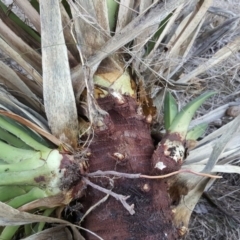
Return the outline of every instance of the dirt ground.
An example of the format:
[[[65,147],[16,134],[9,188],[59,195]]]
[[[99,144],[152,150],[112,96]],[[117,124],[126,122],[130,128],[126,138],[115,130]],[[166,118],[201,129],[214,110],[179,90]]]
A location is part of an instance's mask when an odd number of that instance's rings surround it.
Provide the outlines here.
[[[240,176],[237,174],[223,174],[223,178],[215,182],[204,194],[195,208],[190,221],[189,232],[185,239],[186,240],[240,240]],[[204,77],[208,82],[206,86],[210,90],[216,90],[218,93],[213,102],[208,102],[199,114],[201,115],[204,112],[210,109],[214,109],[228,103],[238,103],[240,106],[240,65],[239,61],[240,57],[240,53],[238,52],[227,61],[221,64],[217,67],[208,71]],[[240,2],[237,0],[218,1],[214,0],[214,6],[222,8],[238,16],[240,11]],[[218,120],[210,126],[209,131],[212,131],[216,128],[220,127],[231,119],[231,118],[225,116]],[[231,41],[232,37],[236,36],[240,34],[239,23],[232,33],[232,35],[219,40],[218,45]],[[240,161],[239,159],[232,162],[237,165],[240,165]]]
[[[189,227],[189,232],[185,239],[186,240],[236,240],[240,239],[240,206],[239,202],[240,196],[240,176],[237,174],[224,174],[222,179],[215,182],[215,184],[204,194],[195,208],[192,215]]]

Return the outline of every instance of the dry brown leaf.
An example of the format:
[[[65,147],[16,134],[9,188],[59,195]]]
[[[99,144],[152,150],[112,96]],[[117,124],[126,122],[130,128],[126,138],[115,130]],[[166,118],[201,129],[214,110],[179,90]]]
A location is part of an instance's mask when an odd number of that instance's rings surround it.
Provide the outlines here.
[[[209,69],[212,68],[219,63],[226,59],[240,49],[240,37],[237,37],[235,40],[228,44],[224,47],[219,50],[209,59],[195,69],[191,72],[182,77],[179,81],[178,79],[178,83],[187,83],[193,78],[196,76],[200,75],[201,73],[205,72]]]
[[[38,71],[36,71],[32,65],[24,59],[22,57],[21,53],[19,53],[16,51],[11,47],[2,39],[0,37],[0,46],[1,50],[15,61],[31,76],[38,86],[42,87],[42,83],[43,83],[42,77]]]
[[[79,61],[80,63],[80,58],[78,50],[76,46],[76,44],[74,40],[71,32],[73,27],[71,21],[67,12],[62,3],[61,2],[60,6],[62,21],[64,37],[65,37],[66,45],[71,54],[74,58],[75,61],[74,66],[78,65]]]
[[[24,212],[20,212],[20,211],[15,209],[4,203],[0,202],[0,225],[3,226],[15,226],[28,224],[40,222],[57,223],[65,225],[63,226],[59,226],[59,228],[63,228],[67,226],[71,227],[74,236],[73,240],[84,240],[84,239],[80,234],[74,225],[66,221],[57,218],[47,217],[39,215],[32,214]],[[27,239],[39,239],[38,236],[32,235],[34,236],[32,236]],[[48,233],[52,231],[50,229]],[[40,234],[40,236],[44,236],[42,235]]]
[[[240,115],[233,120],[233,121],[228,124],[228,127],[227,132],[220,137],[217,141],[215,145],[207,163],[205,167],[202,172],[206,173],[210,173],[217,162],[221,154],[225,149],[227,145],[227,144],[233,137],[238,131],[239,133],[240,125]]]
[[[171,49],[169,54],[171,57],[175,57],[180,50],[180,48],[181,46],[197,27],[206,13],[208,9],[211,5],[212,4],[212,0],[207,0],[203,1],[200,1],[195,11],[191,14],[189,16],[190,19],[186,22],[186,24],[182,29],[181,33],[178,38],[177,38],[175,43]]]
[[[43,112],[44,110],[43,104],[41,102],[37,97],[27,86],[18,76],[15,71],[14,72],[11,68],[1,61],[0,62],[0,83],[1,83],[8,88],[10,88],[16,92],[19,93],[17,92],[21,93],[19,95],[26,100],[26,102],[36,110],[39,112]],[[1,43],[1,38],[0,41]]]
[[[188,192],[187,196],[182,197],[180,202],[177,206],[177,207],[173,209],[174,219],[174,223],[179,229],[181,235],[187,234],[189,222],[192,212],[199,200],[209,180],[210,179],[204,179],[202,180],[196,179],[195,184],[195,188],[189,192]]]
[[[141,60],[145,52],[145,50],[144,48],[146,43],[158,29],[158,28],[157,24],[156,26],[147,28],[144,32],[142,32],[139,36],[134,39],[134,56],[133,56],[135,61],[133,61],[133,69],[137,70],[138,69],[141,62]],[[148,8],[152,5],[152,1],[146,0],[142,0],[144,1],[140,1],[139,8],[139,15],[144,14],[144,12],[148,10]],[[148,55],[148,58],[152,57],[150,56]],[[146,66],[140,66],[143,68]]]
[[[117,32],[121,30],[123,28],[130,22],[133,15],[133,9],[134,1],[125,0],[121,0],[119,4],[118,16],[116,28],[115,32]]]
[[[173,14],[167,23],[163,31],[157,40],[157,41],[154,46],[154,47],[148,56],[148,58],[152,58],[155,51],[156,51],[163,39],[170,30],[170,29],[174,23],[177,17],[178,17],[184,6],[184,4],[181,4],[174,12]]]
[[[36,30],[40,33],[41,32],[40,21],[40,17],[37,11],[30,3],[31,2],[19,0],[15,0],[14,2],[24,13],[30,21],[34,26]]]
[[[78,0],[74,2],[69,2],[74,21],[74,25],[76,34],[76,39],[80,49],[81,49],[82,57],[87,58],[95,52],[99,50],[100,47],[104,44],[108,37],[108,36],[99,25],[99,21],[98,23],[97,18],[95,7],[93,1],[90,1]]]
[[[73,236],[71,232],[66,226],[56,226],[58,227],[53,227],[42,231],[23,239],[26,240],[44,240],[48,239],[55,240],[84,240],[84,239],[77,230],[74,234]]]
[[[42,45],[43,75],[43,82],[44,102],[45,110],[48,120],[49,126],[54,136],[74,147],[77,147],[78,129],[78,119],[76,105],[71,80],[70,71],[66,47],[63,33],[60,9],[60,2],[57,0],[52,1],[40,1],[41,23]]]
[[[0,202],[0,225],[3,226],[10,226],[23,225],[36,222],[40,222],[57,223],[65,224],[70,225],[68,222],[60,219],[49,217],[42,216],[40,215],[36,215],[24,212],[20,212],[20,211],[15,209],[4,203]]]
[[[39,50],[41,45],[40,40],[40,36],[37,40],[36,34],[35,37],[30,34],[23,29],[23,28],[18,25],[19,21],[15,21],[10,17],[14,15],[14,13],[9,9],[11,9],[10,5],[8,8],[0,8],[0,19],[2,19],[5,24],[19,37],[32,48],[38,51]],[[26,2],[29,4],[31,3]],[[4,1],[5,3],[7,2],[5,1]],[[3,2],[2,0],[1,2]]]
[[[41,57],[39,53],[38,53],[28,45],[18,36],[0,19],[0,35],[3,40],[12,48],[19,54],[21,55],[21,57],[39,73],[41,73],[42,69],[41,65],[42,65]]]
[[[236,28],[236,24],[238,23],[239,17],[235,17],[225,21],[225,22],[220,25],[219,26],[207,31],[206,30],[199,36],[194,45],[196,46],[194,46],[196,50],[193,52],[192,57],[198,57],[205,53],[214,43],[220,40],[223,36],[228,34],[231,35],[230,31],[234,31],[234,28]]]
[[[102,60],[111,54],[119,49],[127,43],[134,39],[150,27],[157,25],[163,20],[174,10],[184,2],[187,0],[182,0],[174,1],[176,0],[171,0],[167,2],[158,2],[151,8],[143,14],[139,16],[134,19],[126,26],[107,42],[104,45],[96,54],[88,59],[88,65],[94,72]]]
[[[49,130],[46,119],[42,117],[39,113],[30,108],[19,101],[7,91],[0,85],[0,106],[5,110],[16,114],[36,124],[43,129],[47,131],[49,131]]]
[[[43,95],[43,91],[42,86],[37,85],[35,81],[28,78],[23,74],[16,71],[15,71],[18,76],[28,87],[31,91],[35,93],[38,97],[42,99]]]
[[[39,199],[36,200],[26,204],[18,208],[19,211],[27,211],[25,212],[32,210],[32,209],[36,209],[41,207],[54,208],[60,206],[69,204],[72,198],[71,198],[70,194],[60,193],[60,194],[53,196],[43,198]]]

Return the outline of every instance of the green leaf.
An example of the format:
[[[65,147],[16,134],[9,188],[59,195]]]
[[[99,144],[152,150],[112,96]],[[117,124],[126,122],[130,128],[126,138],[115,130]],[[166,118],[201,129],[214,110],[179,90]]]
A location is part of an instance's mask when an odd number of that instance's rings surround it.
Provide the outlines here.
[[[36,186],[40,187],[45,190],[45,192],[51,195],[56,194],[62,191],[59,189],[59,185],[64,174],[64,171],[59,171],[61,163],[63,157],[58,150],[51,150],[47,152],[36,152],[38,155],[26,160],[22,162],[16,163],[19,166],[16,170],[16,165],[12,165],[12,169],[10,169],[11,165],[7,171],[0,172],[0,186],[7,186],[5,185],[14,186],[23,186],[26,191],[25,186]],[[23,151],[29,151],[28,149]]]
[[[170,92],[167,92],[164,101],[164,121],[165,129],[168,130],[172,123],[178,112],[178,108],[177,103],[175,99]]]
[[[206,130],[208,126],[208,124],[206,123],[202,123],[189,130],[186,137],[187,140],[196,140],[203,135]]]
[[[46,223],[44,222],[40,222],[39,224],[38,222],[34,228],[35,232],[39,232],[43,231],[44,228]],[[42,215],[45,216],[50,216],[55,209],[56,208],[48,208],[50,209],[45,209]]]
[[[2,140],[10,145],[11,145],[18,148],[27,149],[29,150],[33,148],[30,147],[26,144],[20,139],[0,127],[0,139],[2,139]]]
[[[62,4],[64,7],[70,18],[72,19],[72,15],[70,7],[67,1],[66,0],[62,0]],[[38,8],[39,10],[39,6],[38,4]]]
[[[8,205],[12,207],[17,208],[25,204],[30,202],[47,196],[44,191],[39,188],[34,187],[32,190],[27,193],[24,194],[16,197],[9,202],[8,201]],[[18,226],[9,226],[5,227],[0,236],[0,240],[1,239],[11,240],[14,235],[18,229],[20,227]]]
[[[111,32],[114,32],[115,31],[116,23],[116,18],[119,6],[118,2],[114,0],[107,0],[108,16],[109,21],[109,25]]]
[[[32,6],[36,9],[38,13],[40,12],[39,8],[39,4],[37,0],[31,0],[30,2]]]
[[[8,205],[12,207],[17,208],[21,207],[23,205],[38,199],[42,198],[47,197],[47,195],[44,191],[37,187],[33,187],[29,192],[22,195],[16,197],[10,201],[9,200]]]
[[[158,39],[166,26],[167,23],[172,15],[172,13],[170,13],[165,19],[160,22],[159,27],[157,31],[152,38],[147,44],[147,51],[146,55],[149,54],[154,47],[155,44]]]
[[[174,132],[179,133],[184,139],[186,136],[186,135],[188,128],[193,116],[199,107],[210,97],[216,93],[214,92],[210,91],[212,92],[207,92],[203,94],[196,98],[185,106],[177,115],[174,119],[169,129],[169,131],[173,133]]]
[[[31,147],[36,150],[45,151],[49,151],[49,148],[46,147],[31,137],[28,132],[24,131],[20,124],[15,123],[14,125],[12,120],[10,120],[10,121],[0,115],[0,127],[11,133],[22,140],[24,142]]]
[[[1,239],[6,240],[11,240],[19,228],[21,226],[7,226],[7,228],[6,226],[2,232],[1,231],[0,239],[3,240]]]
[[[0,155],[0,159],[4,161],[5,163],[12,164],[17,163],[26,159],[33,158],[37,156],[35,155],[40,155],[38,154],[40,153],[33,150],[22,149],[11,146],[8,144],[1,141],[0,142],[0,150],[1,148]]]
[[[14,120],[6,116],[0,115],[0,119],[2,117],[4,119],[12,125],[25,132],[32,138],[38,142],[42,144],[47,147],[52,148],[53,148],[53,147],[52,143],[49,142],[36,132],[32,130],[26,126],[25,126]]]
[[[1,202],[5,202],[10,200],[18,196],[25,194],[27,192],[24,189],[18,186],[0,186],[0,200]]]
[[[41,154],[40,152],[36,152],[34,156],[31,158],[20,161],[18,163],[6,164],[0,164],[0,173],[5,172],[16,172],[23,171],[31,169],[35,169],[42,166],[45,162],[40,160],[41,158]]]

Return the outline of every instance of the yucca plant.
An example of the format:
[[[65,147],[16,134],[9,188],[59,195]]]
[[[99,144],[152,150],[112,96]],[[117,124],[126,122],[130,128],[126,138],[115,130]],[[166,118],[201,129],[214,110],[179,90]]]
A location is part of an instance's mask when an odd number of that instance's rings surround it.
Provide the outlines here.
[[[17,0],[13,3],[25,14],[30,24],[24,22],[1,2],[0,45],[4,57],[8,57],[14,61],[10,65],[5,61],[0,62],[0,77],[1,87],[0,104],[1,108],[0,127],[1,148],[0,161],[0,190],[1,210],[0,225],[8,227],[2,228],[0,239],[10,239],[14,236],[30,239],[50,236],[59,239],[59,233],[63,234],[64,239],[72,238],[66,224],[71,225],[74,239],[84,239],[76,229],[78,225],[85,239],[177,239],[186,233],[191,213],[210,178],[217,178],[210,173],[223,172],[240,172],[239,168],[226,165],[230,156],[239,154],[239,136],[232,137],[233,133],[238,131],[239,117],[230,123],[197,142],[205,130],[208,122],[212,121],[217,114],[210,119],[207,115],[190,123],[195,112],[205,100],[212,96],[213,92],[204,93],[188,104],[181,110],[170,92],[182,91],[194,85],[194,78],[226,58],[239,49],[239,38],[220,49],[204,64],[188,70],[191,59],[201,55],[220,37],[230,31],[236,22],[236,18],[227,20],[219,27],[201,34],[205,24],[204,19],[213,1],[124,1],[117,2],[113,0],[103,1],[23,1]],[[81,218],[75,227],[59,218],[64,207],[77,198],[80,203]],[[155,128],[151,133],[153,124],[163,125],[159,120],[164,104],[164,132]],[[64,224],[43,231],[44,222]],[[153,134],[162,135],[154,147]],[[47,218],[57,207],[56,218]],[[228,129],[228,134],[224,134],[224,129]],[[231,145],[225,146],[231,139]]]

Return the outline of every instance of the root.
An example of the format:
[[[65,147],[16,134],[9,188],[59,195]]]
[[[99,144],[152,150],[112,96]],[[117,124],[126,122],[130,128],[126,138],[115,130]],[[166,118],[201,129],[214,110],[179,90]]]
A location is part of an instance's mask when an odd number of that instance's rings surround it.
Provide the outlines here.
[[[126,196],[118,194],[115,193],[110,190],[106,189],[95,184],[88,180],[87,178],[83,177],[83,179],[87,185],[91,186],[91,187],[96,189],[109,195],[113,197],[117,200],[121,202],[122,204],[128,211],[131,215],[135,214],[134,208],[134,204],[133,204],[130,206],[126,201],[129,197],[130,196]]]
[[[194,171],[187,169],[183,169],[167,174],[163,175],[153,176],[138,174],[132,174],[124,173],[113,171],[103,171],[99,170],[95,172],[89,173],[86,175],[89,177],[95,177],[102,176],[111,175],[119,177],[135,179],[139,178],[156,179],[161,179],[166,178],[171,176],[176,175],[180,173],[189,173],[204,177],[212,178],[214,179],[223,178],[220,176],[204,173],[194,172]]]
[[[108,199],[109,195],[108,193],[105,197],[104,197],[99,201],[87,210],[87,211],[82,218],[81,217],[80,223],[84,220],[86,216],[98,206],[103,203]]]

